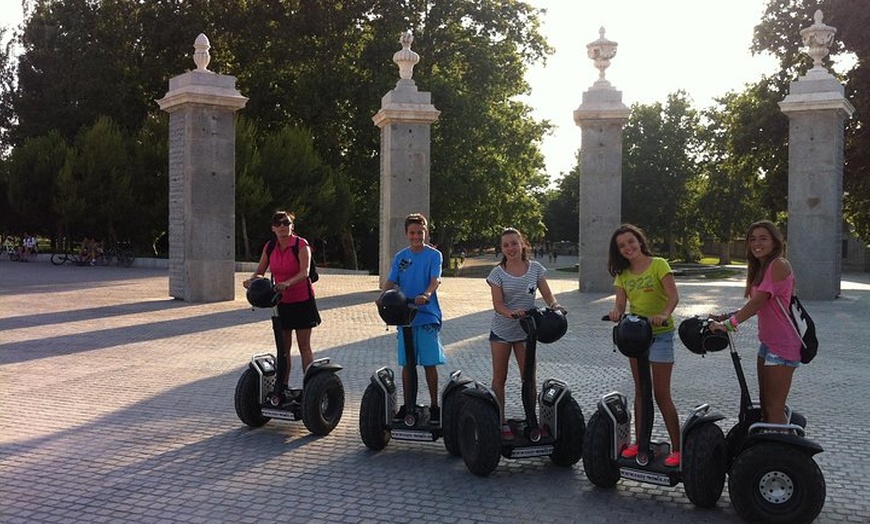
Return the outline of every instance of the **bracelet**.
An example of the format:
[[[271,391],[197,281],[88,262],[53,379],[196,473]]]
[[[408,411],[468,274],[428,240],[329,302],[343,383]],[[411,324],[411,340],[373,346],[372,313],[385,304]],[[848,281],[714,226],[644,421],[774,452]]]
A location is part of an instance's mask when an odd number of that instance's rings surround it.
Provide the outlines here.
[[[738,330],[739,323],[736,318],[736,316],[732,314],[728,320],[724,324],[726,328],[729,332],[734,332]]]

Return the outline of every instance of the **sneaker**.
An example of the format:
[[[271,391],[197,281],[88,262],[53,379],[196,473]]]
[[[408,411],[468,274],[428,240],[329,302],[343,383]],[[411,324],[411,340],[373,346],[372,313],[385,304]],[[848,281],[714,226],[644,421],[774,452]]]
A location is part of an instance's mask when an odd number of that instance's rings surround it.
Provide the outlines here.
[[[664,461],[664,465],[670,467],[676,467],[680,466],[681,455],[679,451],[674,451],[667,456]]]
[[[440,424],[440,409],[438,406],[430,407],[429,414],[429,418],[430,424]]]
[[[621,453],[621,457],[626,458],[631,458],[635,457],[638,453],[638,444],[633,444],[625,448]]]
[[[501,430],[502,439],[505,440],[512,440],[514,439],[514,435],[511,428],[509,424],[503,424]]]

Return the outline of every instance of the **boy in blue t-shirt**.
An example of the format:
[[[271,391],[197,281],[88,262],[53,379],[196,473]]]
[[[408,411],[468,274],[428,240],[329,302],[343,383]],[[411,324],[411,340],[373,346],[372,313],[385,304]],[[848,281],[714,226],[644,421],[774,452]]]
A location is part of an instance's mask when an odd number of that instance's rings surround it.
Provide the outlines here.
[[[398,344],[398,362],[402,367],[403,389],[410,380],[410,375],[414,366],[418,363],[424,367],[430,398],[430,416],[432,420],[440,420],[438,401],[438,374],[436,366],[445,364],[444,350],[440,340],[442,316],[436,292],[441,280],[442,253],[424,242],[428,232],[426,216],[414,212],[406,217],[404,227],[409,246],[398,252],[393,260],[389,276],[382,286],[382,291],[399,288],[406,297],[413,298],[418,310],[411,327],[416,348],[417,363],[406,361],[404,338],[399,329]],[[404,417],[405,413],[399,411],[398,418]]]

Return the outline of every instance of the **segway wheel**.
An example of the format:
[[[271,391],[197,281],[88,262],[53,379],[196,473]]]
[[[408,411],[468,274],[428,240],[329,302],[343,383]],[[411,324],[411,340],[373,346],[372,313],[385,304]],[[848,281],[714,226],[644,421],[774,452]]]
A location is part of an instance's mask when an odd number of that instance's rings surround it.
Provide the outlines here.
[[[604,488],[613,488],[621,477],[618,465],[612,458],[612,445],[614,430],[611,420],[600,412],[596,411],[591,416],[585,432],[582,455],[584,470],[588,479],[596,486]]]
[[[729,491],[733,507],[741,517],[748,521],[761,521],[773,523],[810,523],[819,515],[825,502],[826,486],[823,474],[813,458],[808,454],[795,447],[778,443],[764,442],[748,448],[735,459],[729,477]]]
[[[391,431],[385,427],[386,413],[386,401],[384,391],[377,385],[371,382],[364,392],[360,407],[359,422],[359,427],[361,438],[366,447],[375,451],[383,450],[391,438]]]
[[[553,452],[550,456],[553,463],[562,467],[568,467],[574,465],[582,458],[583,444],[586,427],[581,407],[573,397],[568,396],[558,405],[557,418],[559,427],[557,433],[558,437],[555,443]]]
[[[253,369],[249,366],[242,374],[236,386],[235,393],[235,408],[237,415],[242,422],[248,426],[254,428],[262,426],[271,419],[262,415],[259,395],[260,385],[260,375]]]
[[[682,467],[684,488],[687,496],[694,505],[705,508],[714,507],[720,498],[724,488],[727,460],[727,448],[724,436],[720,427],[711,422],[706,422],[692,429],[685,438],[682,444]]]
[[[487,476],[495,470],[500,460],[501,452],[500,417],[497,407],[478,397],[469,396],[462,401],[463,405],[458,418],[458,432],[461,455],[469,471],[480,476]]]
[[[454,388],[454,390],[447,394],[442,402],[442,423],[443,439],[446,450],[452,455],[457,457],[461,456],[461,451],[459,443],[457,424],[459,414],[462,409],[463,396],[460,388]]]
[[[343,412],[345,396],[343,386],[339,377],[333,372],[318,372],[308,380],[304,387],[302,398],[302,419],[305,426],[312,434],[320,436],[328,435],[338,424]]]

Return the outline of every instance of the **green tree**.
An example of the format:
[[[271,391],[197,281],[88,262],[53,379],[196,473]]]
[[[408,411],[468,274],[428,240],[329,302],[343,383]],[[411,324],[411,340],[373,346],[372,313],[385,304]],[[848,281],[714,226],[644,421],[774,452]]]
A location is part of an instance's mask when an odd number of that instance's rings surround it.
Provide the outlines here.
[[[23,144],[12,151],[8,163],[8,201],[11,208],[16,211],[21,218],[21,227],[35,234],[55,234],[54,226],[66,220],[62,214],[66,209],[56,210],[53,205],[54,188],[62,170],[71,157],[71,149],[60,134],[55,131],[42,136],[27,139]]]
[[[576,242],[579,238],[579,208],[580,168],[578,155],[576,166],[558,182],[558,186],[552,195],[545,210],[544,219],[548,234],[548,238],[555,241],[568,240]]]
[[[691,200],[690,190],[692,182],[699,174],[698,162],[699,146],[699,116],[691,104],[685,92],[679,91],[668,96],[666,104],[634,105],[629,121],[624,130],[622,219],[640,226],[654,238],[662,242],[671,258],[679,256],[677,242],[692,236],[694,229],[690,223],[691,210],[688,205]]]

